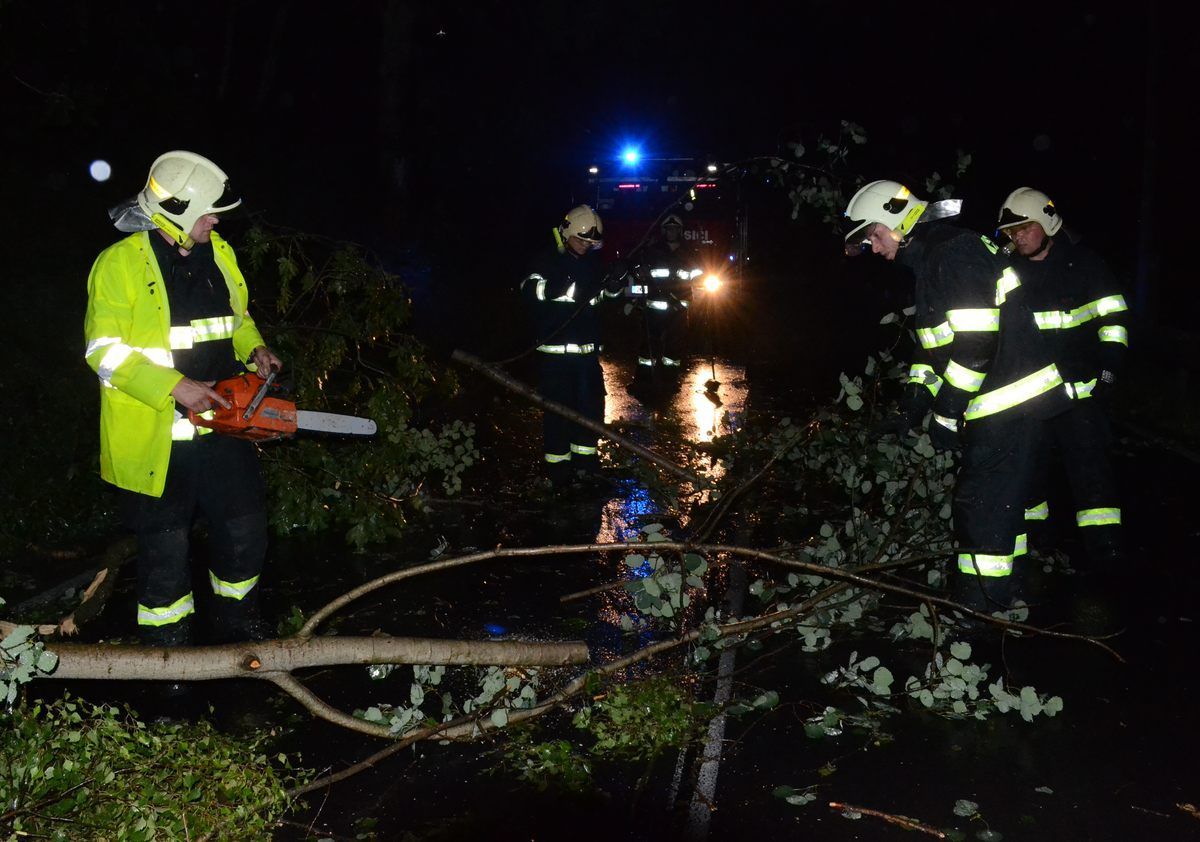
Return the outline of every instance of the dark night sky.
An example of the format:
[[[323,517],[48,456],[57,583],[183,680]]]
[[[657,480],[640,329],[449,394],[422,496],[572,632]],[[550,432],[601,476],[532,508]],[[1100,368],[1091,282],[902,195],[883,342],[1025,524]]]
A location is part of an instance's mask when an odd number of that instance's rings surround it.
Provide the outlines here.
[[[1150,27],[1147,2],[1118,14],[1101,5],[1048,4],[1032,13],[1010,4],[902,4],[897,8],[816,0],[789,3],[485,2],[471,4],[380,2],[206,3],[203,8],[164,3],[41,3],[0,0],[5,183],[99,248],[112,239],[103,208],[141,188],[149,161],[170,147],[193,148],[221,162],[251,206],[277,222],[361,240],[381,250],[409,241],[436,254],[460,250],[464,230],[478,253],[506,254],[546,229],[571,199],[571,181],[590,163],[611,156],[626,138],[659,155],[713,154],[725,160],[780,152],[788,139],[813,140],[843,117],[864,125],[871,140],[855,164],[864,176],[912,179],[951,165],[957,148],[973,152],[975,164],[959,186],[973,224],[986,227],[1007,190],[1027,182],[1051,192],[1070,222],[1104,241],[1110,257],[1131,276],[1136,270],[1148,102],[1159,115],[1150,124],[1158,162],[1152,208],[1163,191],[1169,98],[1147,79],[1174,79],[1183,63],[1171,19]],[[87,163],[100,156],[113,163],[113,180],[98,185],[87,178]],[[1112,238],[1114,213],[1128,224],[1127,236]],[[1149,219],[1160,230],[1168,220],[1161,210]]]

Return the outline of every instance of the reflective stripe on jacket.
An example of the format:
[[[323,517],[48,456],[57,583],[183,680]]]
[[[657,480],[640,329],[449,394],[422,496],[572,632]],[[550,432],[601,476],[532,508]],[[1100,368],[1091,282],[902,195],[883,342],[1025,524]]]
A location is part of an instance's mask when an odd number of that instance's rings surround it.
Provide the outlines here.
[[[104,250],[95,261],[88,279],[88,302],[84,326],[87,362],[101,380],[100,465],[102,478],[118,487],[156,497],[162,495],[170,456],[175,403],[170,393],[183,376],[171,366],[170,311],[160,269],[148,239],[157,231],[134,233]],[[248,291],[232,248],[214,232],[212,238],[215,260],[228,286],[234,318],[232,343],[238,359],[245,362],[256,347],[266,344],[247,311]]]
[[[989,239],[946,223],[937,222],[915,229],[910,242],[897,259],[913,270],[916,280],[916,333],[920,348],[909,375],[908,410],[932,410],[943,418],[971,421],[1008,412],[1031,413],[1044,418],[1066,408],[1063,381],[1043,345],[1043,339],[1024,300],[1025,292],[1021,279]]]

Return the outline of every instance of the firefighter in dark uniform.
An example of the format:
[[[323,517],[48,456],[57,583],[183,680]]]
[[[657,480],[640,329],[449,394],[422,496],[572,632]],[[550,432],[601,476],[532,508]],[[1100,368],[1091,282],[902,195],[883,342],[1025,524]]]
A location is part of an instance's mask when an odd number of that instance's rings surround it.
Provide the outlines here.
[[[876,181],[865,186],[851,199],[845,213],[847,254],[870,250],[911,269],[915,276],[918,357],[911,367],[900,413],[880,427],[903,437],[932,410],[928,433],[935,449],[961,451],[953,507],[953,523],[960,552],[951,591],[956,599],[986,611],[1011,600],[1016,537],[1022,531],[1025,501],[1038,453],[1037,442],[1043,420],[1063,411],[1067,400],[1061,375],[1046,352],[1025,297],[1024,286],[998,247],[987,238],[939,220],[959,213],[958,201],[925,202],[895,181]]]
[[[152,165],[146,188],[136,197],[109,212],[119,230],[132,233],[100,253],[88,279],[89,300],[85,321],[86,359],[101,381],[101,476],[120,489],[122,517],[138,537],[137,620],[140,639],[148,645],[186,645],[193,639],[192,616],[196,611],[189,560],[189,536],[193,520],[201,511],[210,522],[211,552],[207,582],[213,593],[209,617],[214,643],[265,636],[259,613],[259,579],[268,545],[263,481],[252,442],[214,434],[189,422],[187,410],[203,413],[226,401],[212,388],[213,382],[255,368],[261,378],[282,365],[266,345],[247,310],[248,290],[231,247],[213,230],[221,214],[238,206],[223,171],[201,155],[181,150],[164,154]]]
[[[1008,247],[1026,291],[1026,298],[1045,342],[1065,381],[1071,401],[1069,410],[1047,422],[1045,442],[1061,454],[1076,507],[1075,518],[1092,564],[1108,573],[1121,557],[1121,515],[1115,477],[1109,452],[1111,438],[1105,411],[1105,397],[1113,387],[1128,346],[1127,305],[1113,274],[1097,254],[1062,235],[1063,220],[1048,195],[1024,186],[1010,193],[999,212],[998,230],[1010,240]],[[1045,458],[1024,517],[1031,522],[1049,518],[1044,466],[1050,461]]]
[[[561,224],[552,230],[554,246],[536,260],[531,273],[521,282],[522,293],[533,308],[539,364],[539,392],[546,398],[563,405],[592,420],[603,421],[605,391],[599,357],[601,346],[596,306],[605,298],[619,296],[622,290],[605,290],[603,269],[595,252],[602,247],[602,221],[592,208],[582,204],[568,212]],[[578,474],[598,475],[599,469],[596,433],[555,413],[543,413],[544,459],[550,481],[558,486],[575,479]]]
[[[662,221],[660,240],[648,249],[639,261],[638,280],[631,290],[644,319],[639,351],[636,381],[640,384],[665,382],[682,367],[689,309],[692,299],[692,286],[703,273],[697,251],[684,239],[682,218],[673,212]]]

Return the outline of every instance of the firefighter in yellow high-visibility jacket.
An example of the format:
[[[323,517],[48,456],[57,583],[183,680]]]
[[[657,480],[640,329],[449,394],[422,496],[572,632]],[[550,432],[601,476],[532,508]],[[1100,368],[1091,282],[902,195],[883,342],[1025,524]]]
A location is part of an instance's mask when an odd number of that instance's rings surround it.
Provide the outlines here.
[[[266,523],[263,480],[251,442],[207,433],[188,422],[187,411],[205,412],[224,402],[211,384],[251,368],[261,376],[282,366],[247,313],[248,290],[231,247],[213,231],[222,213],[239,206],[224,172],[210,160],[191,152],[174,151],[161,156],[153,163],[146,186],[135,198],[109,211],[117,228],[130,234],[99,254],[88,279],[88,305],[85,320],[86,361],[100,379],[100,465],[102,478],[119,488],[121,517],[138,538],[137,624],[141,640],[148,645],[185,645],[192,641],[195,607],[189,558],[189,531],[198,510],[210,521],[211,547],[208,577],[212,592],[211,615],[214,641],[225,642],[259,635],[258,583],[266,553]]]

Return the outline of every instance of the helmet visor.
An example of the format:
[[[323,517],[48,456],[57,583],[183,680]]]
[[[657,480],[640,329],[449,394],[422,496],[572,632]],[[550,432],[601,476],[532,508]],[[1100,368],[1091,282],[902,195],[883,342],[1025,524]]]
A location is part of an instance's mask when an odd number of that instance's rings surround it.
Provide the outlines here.
[[[869,236],[873,223],[866,220],[854,220],[844,217],[842,223],[843,230],[847,232],[844,239],[844,246],[845,254],[849,257],[856,257],[871,251],[872,244]]]
[[[1029,217],[1022,215],[1016,213],[1006,206],[1002,209],[997,227],[1000,230],[1013,227],[1024,224],[1030,221]]]
[[[240,199],[231,189],[228,179],[224,184],[224,189],[221,195],[210,207],[208,213],[220,213],[232,210],[242,204]]]
[[[603,243],[601,230],[596,226],[592,226],[586,230],[576,233],[568,235],[573,236],[588,243],[592,249],[599,249]]]

